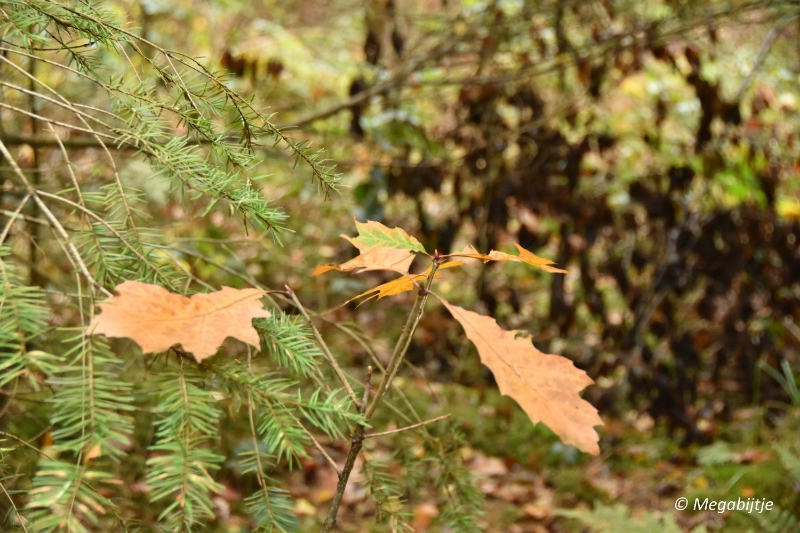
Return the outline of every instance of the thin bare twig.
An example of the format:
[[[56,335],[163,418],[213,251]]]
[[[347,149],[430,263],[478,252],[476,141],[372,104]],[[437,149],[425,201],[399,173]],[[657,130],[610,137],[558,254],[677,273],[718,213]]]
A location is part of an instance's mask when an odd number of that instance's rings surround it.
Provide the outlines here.
[[[403,329],[401,336],[398,340],[384,376],[372,402],[365,413],[367,419],[371,418],[379,405],[388,388],[392,382],[407,351],[411,341],[414,332],[421,319],[423,312],[425,303],[428,297],[430,289],[440,262],[440,258],[437,251],[434,256],[434,261],[427,279],[425,287],[418,290],[413,308]]]
[[[4,143],[0,142],[0,151],[15,171],[17,175],[26,187],[39,208],[63,240],[70,253],[78,266],[81,272],[91,285],[99,290],[109,297],[111,297],[112,293],[100,285],[93,277],[89,271],[80,254],[64,228],[55,216],[41,199],[38,194],[19,167]]]
[[[450,418],[451,414],[447,414],[438,417],[405,427],[387,431],[376,433],[368,434],[364,435],[364,439],[372,438],[394,434],[418,428],[438,421]]]

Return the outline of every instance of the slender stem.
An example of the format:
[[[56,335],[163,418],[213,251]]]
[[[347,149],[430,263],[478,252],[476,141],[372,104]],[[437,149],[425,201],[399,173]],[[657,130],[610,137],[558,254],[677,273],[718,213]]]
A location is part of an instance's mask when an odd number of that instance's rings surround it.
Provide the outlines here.
[[[110,292],[99,284],[91,275],[80,254],[64,228],[58,220],[40,198],[36,190],[27,179],[9,152],[4,144],[0,140],[0,152],[6,159],[25,186],[39,208],[61,237],[81,272],[91,285],[108,296],[113,296]]]
[[[371,387],[372,367],[368,368],[363,402],[359,405],[359,411],[368,420],[379,405],[409,347],[412,336],[421,318],[434,276],[441,260],[439,253],[435,252],[433,265],[427,279],[425,287],[418,290],[416,299],[396,346],[391,359],[379,388],[371,404],[366,405]],[[327,517],[321,529],[321,533],[330,533],[336,524],[336,519],[343,495],[356,460],[362,448],[365,437],[365,425],[359,424],[351,438],[351,446],[344,466],[340,475],[335,494]],[[296,300],[299,309],[306,316],[305,311]],[[297,299],[290,290],[290,297]]]
[[[452,415],[448,413],[449,414],[443,415],[438,417],[405,427],[387,431],[376,433],[368,434],[364,435],[364,439],[377,437],[384,436],[418,428],[441,420],[447,419]]]
[[[6,489],[2,483],[0,483],[0,489],[5,495],[9,501],[19,521],[20,526],[22,527],[25,533],[28,533],[28,530],[25,524],[26,520],[19,511],[16,505],[11,496]]]
[[[362,400],[360,405],[359,412],[363,415],[367,407],[369,397],[371,390],[371,382],[373,370],[373,366],[368,366],[367,371],[367,375],[365,381],[365,386]]]
[[[347,378],[335,358],[330,351],[312,320],[292,289],[287,284],[286,289],[287,293],[294,303],[310,327],[314,336],[328,361],[345,390],[352,400],[354,405],[359,409],[359,401]]]
[[[351,473],[358,455],[362,449],[365,431],[365,426],[360,424],[356,429],[355,434],[351,436],[351,446],[344,466],[340,474],[336,492],[332,501],[330,509],[322,528],[321,533],[330,533],[335,526],[339,508]],[[362,402],[359,408],[362,415],[366,409],[369,393],[371,389],[372,367],[369,365],[365,381],[365,388]]]
[[[380,404],[388,388],[392,382],[409,347],[414,333],[421,319],[423,312],[435,274],[439,266],[440,259],[437,252],[434,257],[434,261],[426,282],[424,289],[418,291],[413,308],[403,329],[401,336],[398,340],[381,384],[365,414],[366,419],[370,419]]]

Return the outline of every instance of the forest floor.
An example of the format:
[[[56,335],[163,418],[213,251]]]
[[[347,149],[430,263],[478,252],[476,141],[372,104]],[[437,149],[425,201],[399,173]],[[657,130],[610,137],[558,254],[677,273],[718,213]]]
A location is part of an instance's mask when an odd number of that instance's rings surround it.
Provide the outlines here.
[[[797,411],[778,415],[748,408],[735,412],[731,423],[713,428],[715,439],[711,444],[680,447],[682,436],[647,416],[632,410],[620,419],[607,418],[601,431],[601,456],[593,457],[561,444],[545,427],[534,427],[513,402],[492,392],[479,392],[456,384],[441,387],[439,392],[449,400],[442,406],[462,428],[469,444],[459,451],[464,462],[476,477],[486,500],[481,523],[487,532],[517,533],[580,532],[591,523],[593,531],[665,531],[669,533],[713,531],[797,531],[787,528],[797,514],[800,484],[792,482],[790,458],[800,456],[795,452],[782,455],[775,443],[794,442],[800,425]],[[303,518],[302,531],[316,531],[324,518],[336,488],[337,476],[325,463],[312,461],[291,475],[289,488],[297,500],[296,510]],[[387,525],[375,525],[375,508],[369,504],[355,472],[338,517],[340,531],[359,533],[387,531]],[[437,521],[440,512],[434,491],[423,490],[408,498],[409,524],[419,533],[445,531]],[[773,509],[762,513],[739,511],[693,510],[695,499],[702,504],[708,497],[709,501],[764,500],[773,502]],[[386,456],[391,452],[389,442],[376,442],[369,453]],[[690,507],[684,511],[676,511],[676,500],[687,497]],[[406,393],[412,398],[414,389],[424,387],[421,383],[406,383]],[[574,510],[585,519],[558,515],[562,510]],[[344,459],[347,450],[342,448],[334,459]]]

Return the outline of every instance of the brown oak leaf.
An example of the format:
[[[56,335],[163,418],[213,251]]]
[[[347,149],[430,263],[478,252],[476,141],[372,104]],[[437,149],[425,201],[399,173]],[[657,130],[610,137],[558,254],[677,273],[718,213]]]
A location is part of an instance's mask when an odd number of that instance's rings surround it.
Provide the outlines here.
[[[318,276],[331,270],[336,270],[344,272],[355,271],[358,273],[373,270],[389,270],[401,272],[407,272],[414,258],[414,253],[407,250],[385,247],[376,247],[362,252],[359,256],[339,265],[333,264],[319,265],[314,269],[313,274]]]
[[[368,290],[350,299],[347,303],[362,297],[370,295],[369,298],[365,299],[363,303],[377,297],[379,299],[389,296],[397,295],[414,289],[414,283],[420,283],[429,276],[432,267],[430,267],[422,273],[403,276]],[[451,268],[463,265],[464,263],[460,261],[451,261],[441,264],[438,268],[438,270]],[[438,272],[434,276],[435,279],[441,278]]]
[[[521,332],[502,330],[493,318],[480,315],[442,300],[444,305],[463,327],[467,336],[477,347],[481,361],[493,372],[501,393],[515,399],[534,423],[542,422],[557,434],[565,444],[570,444],[585,452],[599,455],[598,434],[593,427],[604,425],[595,408],[579,396],[580,390],[595,382],[584,372],[576,368],[571,361],[561,356],[543,353],[534,347],[530,339],[519,336]]]
[[[225,286],[218,292],[194,295],[190,298],[170,292],[160,286],[126,280],[115,288],[118,295],[98,304],[102,312],[93,319],[89,328],[90,334],[103,334],[109,337],[127,337],[137,342],[145,353],[164,351],[179,343],[199,361],[215,354],[226,337],[233,337],[255,346],[259,346],[259,337],[251,322],[253,318],[262,318],[271,316],[259,301],[265,292],[257,289],[235,289]]]

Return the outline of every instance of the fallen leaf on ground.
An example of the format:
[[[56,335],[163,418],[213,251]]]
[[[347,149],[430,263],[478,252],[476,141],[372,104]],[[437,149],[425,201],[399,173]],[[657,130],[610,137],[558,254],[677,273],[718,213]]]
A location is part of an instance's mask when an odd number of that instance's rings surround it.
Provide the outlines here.
[[[315,516],[317,513],[317,507],[306,499],[302,498],[296,500],[293,511],[298,515],[303,516]]]
[[[543,520],[550,517],[554,509],[554,499],[552,491],[546,489],[537,491],[537,497],[533,502],[523,505],[522,510],[526,515],[538,520]]]
[[[438,508],[433,503],[425,502],[419,504],[414,507],[413,512],[414,517],[411,525],[417,533],[423,533],[428,530],[429,527],[432,520],[440,514]]]
[[[506,331],[499,327],[494,319],[464,309],[442,300],[444,305],[463,327],[468,337],[477,347],[481,361],[493,372],[501,393],[515,399],[534,423],[542,422],[557,434],[565,444],[570,444],[585,452],[599,455],[598,434],[593,427],[604,425],[595,408],[579,396],[579,392],[594,381],[565,357],[543,353],[534,347],[530,339],[518,337],[519,331]]]
[[[468,465],[470,472],[484,476],[500,476],[508,473],[508,469],[505,463],[500,459],[496,457],[488,457],[482,453],[477,452],[470,461]]]
[[[228,287],[214,293],[196,294],[190,298],[170,292],[160,286],[126,280],[115,288],[118,295],[98,304],[102,312],[93,319],[89,327],[90,334],[103,334],[108,337],[127,337],[137,342],[145,353],[164,351],[179,343],[199,361],[215,354],[218,348],[227,337],[233,337],[251,345],[259,346],[258,334],[251,324],[252,319],[270,317],[269,313],[259,301],[265,292],[257,289],[235,289]]]

